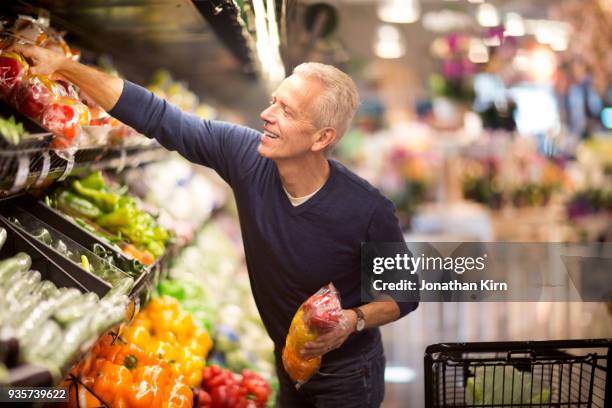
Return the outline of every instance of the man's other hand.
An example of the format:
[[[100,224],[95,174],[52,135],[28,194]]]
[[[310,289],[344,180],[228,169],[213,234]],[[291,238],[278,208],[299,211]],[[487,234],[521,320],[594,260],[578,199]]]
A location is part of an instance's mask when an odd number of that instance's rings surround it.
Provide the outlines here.
[[[351,310],[343,310],[346,323],[345,325],[340,325],[327,333],[319,335],[315,341],[306,343],[303,350],[301,351],[302,357],[308,359],[323,355],[335,349],[339,348],[354,331],[355,330],[357,317],[355,312]]]

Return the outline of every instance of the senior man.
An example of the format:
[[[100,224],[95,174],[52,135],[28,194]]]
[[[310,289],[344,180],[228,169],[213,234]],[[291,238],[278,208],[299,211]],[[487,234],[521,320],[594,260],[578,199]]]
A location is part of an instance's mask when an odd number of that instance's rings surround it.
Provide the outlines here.
[[[377,407],[384,397],[384,355],[378,327],[395,320],[415,309],[418,303],[398,303],[391,301],[363,303],[360,294],[360,244],[367,241],[392,242],[403,241],[393,205],[369,184],[336,161],[328,159],[328,153],[346,131],[358,105],[358,93],[351,78],[332,66],[316,63],[301,63],[273,94],[269,106],[261,113],[263,132],[223,122],[205,120],[182,111],[143,88],[128,81],[113,77],[39,47],[18,45],[14,48],[30,61],[32,73],[59,74],[79,87],[113,116],[144,134],[155,139],[168,150],[177,151],[192,162],[213,168],[232,188],[236,199],[252,291],[263,322],[274,343],[280,387],[279,406],[287,407]],[[349,324],[338,328],[305,346],[303,353],[306,357],[324,355],[319,372],[297,391],[282,367],[281,354],[292,317],[303,301],[329,282],[333,282],[340,293],[345,316]]]

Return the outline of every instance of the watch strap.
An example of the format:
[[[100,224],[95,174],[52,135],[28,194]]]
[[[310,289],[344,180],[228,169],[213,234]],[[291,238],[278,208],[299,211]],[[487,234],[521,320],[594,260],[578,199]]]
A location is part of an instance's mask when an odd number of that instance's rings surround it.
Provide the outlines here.
[[[352,310],[356,313],[357,317],[356,326],[355,330],[358,332],[362,330],[357,329],[360,327],[360,322],[365,322],[365,316],[361,309],[358,307],[357,307],[350,309]]]

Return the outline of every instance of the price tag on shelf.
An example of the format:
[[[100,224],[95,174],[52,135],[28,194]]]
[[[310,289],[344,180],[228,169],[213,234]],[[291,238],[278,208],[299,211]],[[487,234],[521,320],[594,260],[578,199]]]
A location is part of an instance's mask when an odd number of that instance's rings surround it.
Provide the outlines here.
[[[50,166],[51,162],[49,152],[45,150],[42,154],[43,162],[39,177],[38,178],[34,185],[36,187],[41,187],[44,182],[48,176],[50,170]]]
[[[18,167],[13,185],[9,191],[9,193],[13,193],[17,192],[21,190],[25,187],[27,179],[29,172],[30,160],[28,155],[23,155],[18,158]]]
[[[66,163],[66,167],[63,173],[58,179],[59,182],[64,181],[68,176],[74,167],[74,161],[75,163],[74,156],[72,155],[68,155],[70,156],[65,157]]]

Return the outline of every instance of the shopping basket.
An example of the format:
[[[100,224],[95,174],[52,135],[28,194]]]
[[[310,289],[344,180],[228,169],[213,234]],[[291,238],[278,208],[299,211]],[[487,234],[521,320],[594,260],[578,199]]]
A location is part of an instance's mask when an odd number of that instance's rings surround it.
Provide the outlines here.
[[[612,390],[607,373],[610,366],[612,339],[506,342],[448,343],[427,346],[424,359],[425,389],[425,408],[454,407],[567,407],[612,408]]]

